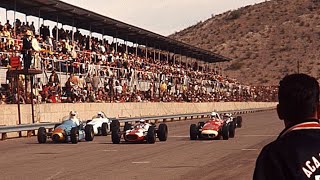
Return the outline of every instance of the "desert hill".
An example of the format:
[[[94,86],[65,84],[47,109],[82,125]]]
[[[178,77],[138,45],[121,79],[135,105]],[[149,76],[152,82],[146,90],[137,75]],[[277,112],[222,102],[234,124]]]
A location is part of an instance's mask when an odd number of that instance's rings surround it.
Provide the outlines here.
[[[320,4],[320,0],[272,0],[220,14],[169,36],[170,37],[220,54],[233,59],[231,62],[223,63],[224,74],[237,79],[242,83],[254,85],[277,85],[278,81],[285,75],[298,71],[298,61],[300,72],[312,75],[320,80]]]

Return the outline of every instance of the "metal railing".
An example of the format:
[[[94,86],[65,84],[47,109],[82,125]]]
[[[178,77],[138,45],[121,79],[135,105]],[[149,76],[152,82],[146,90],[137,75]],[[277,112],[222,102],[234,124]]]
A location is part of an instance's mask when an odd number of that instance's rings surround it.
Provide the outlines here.
[[[189,119],[200,118],[205,118],[205,116],[209,116],[212,112],[202,112],[204,113],[200,113],[178,114],[172,115],[150,116],[139,117],[127,118],[118,118],[115,120],[119,120],[120,123],[131,122],[136,122],[142,119],[146,120],[148,122],[154,121],[155,123],[162,122],[168,122],[173,121],[176,119],[180,120],[182,119],[187,120],[189,117]],[[44,122],[46,123],[25,124],[20,125],[4,126],[0,126],[0,134],[2,134],[2,138],[0,139],[5,140],[7,137],[7,133],[15,132],[19,132],[20,137],[22,131],[27,131],[27,136],[35,135],[34,131],[38,129],[39,127],[43,127],[47,129],[52,129],[57,122],[53,123],[49,122]],[[271,110],[275,108],[256,108],[254,109],[233,110],[229,111],[216,111],[219,113],[231,113],[235,115],[240,114],[250,113],[264,111]],[[112,118],[110,119],[114,119],[116,118]]]

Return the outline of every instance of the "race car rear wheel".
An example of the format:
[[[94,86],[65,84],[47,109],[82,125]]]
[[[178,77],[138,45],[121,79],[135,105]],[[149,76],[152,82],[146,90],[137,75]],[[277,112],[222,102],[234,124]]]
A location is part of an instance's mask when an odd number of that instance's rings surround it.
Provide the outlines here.
[[[103,136],[107,136],[108,134],[108,123],[103,123],[101,127],[101,133]]]
[[[119,121],[115,120],[117,121],[112,121],[111,126],[111,137],[113,144],[118,144],[120,143],[121,135],[120,129],[120,125]]]
[[[85,128],[85,140],[88,141],[92,141],[94,138],[94,133],[93,126],[91,125],[86,125]]]
[[[229,123],[229,136],[230,138],[234,138],[235,136],[236,122],[235,121],[231,121],[233,122]]]
[[[79,132],[78,127],[74,127],[71,129],[70,136],[71,141],[73,144],[77,144],[79,139]]]
[[[223,140],[228,140],[229,138],[229,124],[224,124],[222,128],[222,134]]]
[[[156,140],[155,126],[154,128],[154,126],[150,126],[147,133],[146,137],[147,143],[152,144],[154,144]]]
[[[196,140],[198,135],[198,129],[196,124],[191,124],[190,127],[190,140]]]
[[[131,129],[131,124],[130,124],[127,122],[125,122],[124,131],[125,133],[126,131]]]
[[[42,143],[46,143],[47,137],[46,129],[44,127],[40,127],[38,130],[37,138],[39,143],[42,144]]]
[[[157,135],[160,141],[166,141],[167,139],[168,133],[168,129],[167,125],[162,123],[163,124],[160,124],[158,128]]]
[[[241,128],[242,126],[242,116],[237,116],[236,119],[236,123],[238,128]]]

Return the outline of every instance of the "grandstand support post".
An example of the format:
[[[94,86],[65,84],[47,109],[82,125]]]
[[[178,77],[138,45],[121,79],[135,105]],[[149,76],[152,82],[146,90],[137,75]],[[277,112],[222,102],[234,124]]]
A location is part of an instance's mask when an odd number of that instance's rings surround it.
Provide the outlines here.
[[[26,25],[28,21],[27,14],[25,14],[25,19]]]
[[[126,47],[126,54],[128,54],[128,41],[125,41]]]
[[[17,96],[18,110],[18,123],[21,124],[21,114],[20,111],[21,113],[20,108],[20,95],[19,80],[19,75],[15,75],[15,79],[17,90]]]
[[[145,53],[146,56],[146,60],[148,57],[148,42],[146,40],[145,50],[146,48],[146,55]]]
[[[154,62],[156,60],[156,49],[154,48]],[[155,47],[155,46],[154,46]]]
[[[117,38],[118,34],[118,31],[116,31],[116,35],[115,40],[116,38],[116,44],[115,42],[116,46],[116,54],[118,51],[118,36]]]
[[[138,40],[136,40],[136,55],[137,57],[138,49]]]
[[[33,85],[34,80],[34,76],[32,75],[30,75],[30,79],[31,85],[30,84],[31,88],[31,101],[32,115],[32,123],[35,123],[34,118],[34,100],[33,102],[34,97],[32,91],[33,93],[34,83]]]
[[[40,36],[40,23],[41,15],[41,11],[39,7],[38,14],[38,33]]]
[[[161,54],[160,45],[159,47],[158,60],[161,61]]]
[[[105,45],[104,38],[105,33],[105,29],[103,27],[102,32],[102,45]]]
[[[57,48],[59,35],[58,37],[58,26],[59,18],[57,15],[57,21],[56,28],[57,26],[56,31],[56,50]]]
[[[92,32],[92,26],[90,23],[90,31],[89,36],[90,34],[89,39],[89,49],[91,52],[92,47],[91,46]],[[92,58],[91,54],[90,56],[90,60]]]
[[[14,0],[14,18],[13,22],[14,26],[14,37],[16,37],[16,22],[15,24],[16,16],[16,0]]]
[[[75,46],[74,45],[74,16],[72,19],[72,38],[71,36],[72,40],[72,46]],[[73,47],[73,48],[74,48],[75,47]]]

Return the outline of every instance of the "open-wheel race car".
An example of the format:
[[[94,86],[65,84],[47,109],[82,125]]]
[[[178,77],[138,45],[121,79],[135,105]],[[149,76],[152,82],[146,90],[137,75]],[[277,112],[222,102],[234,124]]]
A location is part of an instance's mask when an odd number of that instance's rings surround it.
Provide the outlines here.
[[[111,134],[111,130],[110,127],[112,119],[107,117],[104,112],[99,111],[96,115],[92,117],[92,119],[87,121],[87,125],[91,125],[93,126],[93,130],[95,135],[99,135],[108,136],[106,135]]]
[[[239,116],[235,118],[230,114],[223,115],[222,119],[219,114],[215,112],[212,112],[211,115],[210,120],[209,120],[205,122],[201,121],[196,124],[191,124],[190,127],[190,138],[191,140],[204,139],[220,139],[227,140],[230,138],[234,138],[235,136],[235,131],[237,126],[240,127],[242,126],[242,118],[243,117]]]
[[[150,144],[152,144],[156,142],[156,138],[157,138],[161,141],[165,141],[167,140],[168,132],[168,128],[166,124],[162,123],[157,127],[155,124],[151,123],[146,123],[145,120],[140,120],[139,123],[134,124],[134,125],[127,122],[126,122],[122,132],[120,129],[120,124],[118,120],[114,120],[111,124],[111,136],[113,144],[119,144],[122,136],[126,143],[127,142],[146,142]]]
[[[53,142],[57,143],[61,142],[62,143],[66,143],[70,142],[74,144],[75,144],[84,139],[87,141],[92,141],[94,138],[94,133],[93,126],[91,125],[86,125],[80,121],[81,120],[77,117],[77,113],[75,111],[71,111],[69,116],[64,117],[62,123],[59,123],[55,125],[53,131],[49,132],[48,133],[44,127],[40,127],[38,130],[37,138],[39,143],[46,143],[47,139],[51,138]]]

